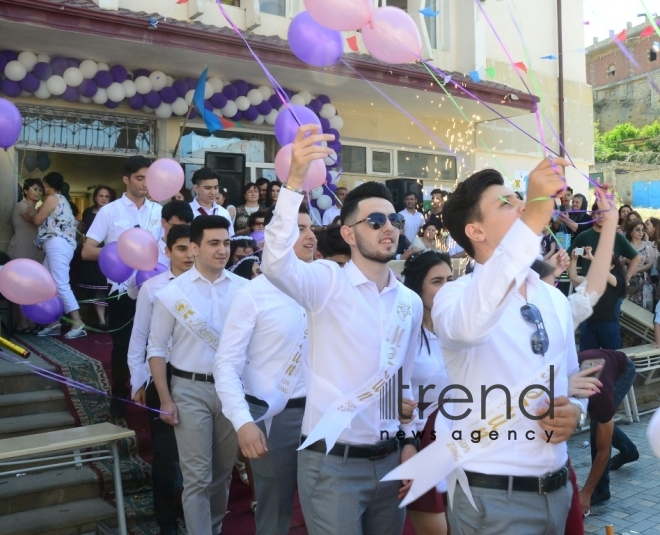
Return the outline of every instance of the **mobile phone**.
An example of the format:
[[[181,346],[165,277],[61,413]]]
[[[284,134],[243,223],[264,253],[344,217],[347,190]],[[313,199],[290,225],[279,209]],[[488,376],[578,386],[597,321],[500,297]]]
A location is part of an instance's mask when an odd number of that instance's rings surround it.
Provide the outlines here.
[[[595,366],[604,366],[605,362],[605,359],[601,358],[599,359],[589,359],[582,362],[580,367],[580,371],[581,371],[595,367]],[[591,375],[592,377],[599,378],[604,368],[601,367],[599,371]]]
[[[575,248],[574,251],[577,257],[578,256],[582,256],[584,253],[584,248]]]

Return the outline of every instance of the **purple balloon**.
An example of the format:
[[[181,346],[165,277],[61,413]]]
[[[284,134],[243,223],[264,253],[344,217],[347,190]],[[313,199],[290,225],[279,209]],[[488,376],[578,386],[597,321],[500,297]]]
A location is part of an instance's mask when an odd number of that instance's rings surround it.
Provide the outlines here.
[[[64,314],[64,305],[62,299],[58,296],[54,296],[48,300],[37,304],[29,305],[21,305],[21,310],[27,318],[37,324],[44,325],[50,324],[58,320]]]
[[[334,194],[337,191],[338,187],[336,184],[329,184],[325,186]],[[334,196],[333,199],[334,201]]]
[[[317,208],[317,199],[311,199],[310,203],[312,207]]]
[[[259,87],[253,84],[249,83],[248,86],[249,90],[256,89]]]
[[[50,60],[50,65],[52,68],[53,74],[56,75],[62,76],[63,74],[69,66],[67,60],[61,57],[55,57]]]
[[[4,55],[0,54],[0,72],[4,72],[4,70],[6,66],[9,61],[7,59]]]
[[[113,78],[114,82],[121,83],[127,80],[128,76],[128,72],[126,68],[121,65],[115,65],[110,68],[110,72]]]
[[[94,81],[89,79],[84,79],[78,89],[81,95],[88,98],[92,98],[98,92],[98,88]]]
[[[231,116],[231,120],[235,122],[239,122],[243,117],[243,112],[241,111],[237,111],[236,116],[235,114],[232,118]]]
[[[39,62],[35,64],[33,70],[33,74],[40,80],[45,81],[49,79],[53,74],[53,70],[49,63],[43,62]]]
[[[242,80],[237,80],[233,82],[233,84],[236,88],[238,92],[238,96],[246,96],[249,91],[249,87],[248,83]]]
[[[72,103],[77,101],[79,97],[79,93],[77,89],[73,87],[68,86],[65,92],[61,97],[64,101]]]
[[[7,96],[12,97],[18,97],[21,93],[21,87],[19,82],[12,81],[8,79],[2,80],[2,92],[6,94]]]
[[[312,99],[309,104],[309,106],[317,115],[319,114],[321,110],[323,105],[319,99]]]
[[[175,81],[172,86],[176,91],[178,96],[182,98],[185,97],[186,93],[189,91],[188,83],[184,80],[180,79]]]
[[[0,148],[7,149],[15,144],[19,137],[22,126],[22,120],[20,112],[16,106],[11,102],[5,99],[0,99]],[[21,91],[20,86],[16,81],[4,80],[2,86],[4,92],[6,82],[10,82],[14,88],[18,90],[19,95]]]
[[[340,142],[336,141],[330,141],[332,142],[327,142],[327,146],[333,150],[338,154],[342,151],[342,146]]]
[[[239,96],[238,94],[238,90],[235,85],[231,84],[228,84],[222,88],[222,93],[229,101],[233,101],[234,100]]]
[[[258,111],[256,106],[251,105],[248,109],[243,112],[244,117],[248,120],[250,121],[254,121],[258,119],[259,115],[259,111]]]
[[[279,95],[278,94],[274,94],[269,97],[268,102],[272,107],[272,109],[274,109],[279,110],[283,105],[282,101]]]
[[[258,243],[264,241],[264,237],[265,233],[264,231],[255,231],[250,234],[251,238]]]
[[[145,105],[152,109],[156,109],[162,103],[161,98],[158,92],[152,90],[144,96],[144,101]]]
[[[341,163],[341,156],[339,155],[337,155],[337,157],[336,161],[325,167],[331,168],[340,167]]]
[[[307,11],[303,11],[294,17],[289,26],[288,33],[288,42],[293,53],[303,62],[318,67],[327,67],[337,64],[343,55],[343,41],[341,32],[329,29],[316,22]]]
[[[146,281],[158,275],[167,271],[169,269],[161,263],[158,263],[154,269],[149,271],[144,271],[138,270],[136,277],[136,283],[139,288],[142,284]]]
[[[207,110],[212,112],[213,111],[213,107],[212,103],[208,100],[205,100],[204,103],[204,108]]]
[[[339,131],[333,128],[328,128],[325,132],[326,134],[330,134],[335,136],[334,142],[338,142],[340,138],[340,134]]]
[[[189,77],[185,79],[185,80],[188,86],[188,90],[193,90],[195,89],[197,84],[197,80],[195,78]]]
[[[129,267],[120,259],[117,247],[117,242],[112,242],[103,247],[98,258],[99,267],[104,275],[113,282],[118,283],[122,283],[129,279],[133,273],[133,268]]]
[[[165,87],[159,93],[162,101],[168,104],[174,103],[178,97],[176,90],[172,87]]]
[[[273,108],[267,99],[263,101],[256,107],[259,113],[263,115],[267,115],[271,112]]]
[[[195,109],[192,109],[189,114],[189,119],[194,119],[198,117],[198,115]]]
[[[128,104],[131,109],[136,110],[140,110],[144,107],[145,103],[143,94],[136,93],[134,96],[128,99]]]
[[[316,98],[323,104],[328,104],[331,102],[330,98],[326,95],[320,95]]]
[[[320,116],[319,120],[324,133],[327,132],[328,129],[330,129],[330,123],[328,119],[321,117]]]
[[[150,73],[151,72],[146,69],[138,69],[134,71],[134,78],[136,79],[141,76],[149,77]]]
[[[38,78],[32,73],[28,73],[25,77],[20,83],[21,88],[26,91],[30,93],[34,93],[38,90],[40,86],[40,82]]]
[[[8,62],[18,60],[18,53],[14,51],[10,50],[6,50],[1,53],[6,57],[6,58]]]
[[[98,87],[106,89],[111,85],[114,81],[112,74],[108,71],[98,71],[94,77],[94,81]]]
[[[105,107],[106,107],[110,109],[114,109],[120,106],[121,103],[120,102],[116,102],[109,100],[108,100],[104,103]]]
[[[315,124],[321,127],[319,119],[314,112],[303,106],[293,105],[288,108],[281,110],[275,121],[274,129],[276,137],[281,146],[283,146],[293,142],[300,126],[310,124]]]
[[[67,58],[66,60],[69,68],[70,67],[79,68],[81,61],[75,58]]]
[[[221,109],[225,107],[228,101],[227,97],[222,93],[215,93],[211,96],[210,101],[214,108]]]
[[[286,95],[290,100],[295,93],[295,92],[289,89],[283,89],[283,90]]]

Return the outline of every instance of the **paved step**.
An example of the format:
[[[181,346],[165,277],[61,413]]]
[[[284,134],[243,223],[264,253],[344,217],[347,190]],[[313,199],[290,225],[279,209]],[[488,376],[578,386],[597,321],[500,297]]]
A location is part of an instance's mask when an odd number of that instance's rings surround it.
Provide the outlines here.
[[[47,379],[33,372],[27,367],[23,365],[11,363],[0,359],[0,395],[31,391],[35,391],[57,389],[61,389],[61,385],[55,381]],[[48,371],[56,371],[55,367],[35,355],[31,355],[27,361]]]
[[[64,467],[36,472],[31,472],[19,477],[9,476],[0,479],[0,516],[41,508],[59,505],[79,500],[84,500],[99,497],[99,487],[96,474],[86,465],[79,469],[74,466]]]
[[[57,412],[0,418],[0,439],[18,436],[28,435],[74,427],[75,427],[75,419],[68,410]]]
[[[0,418],[64,411],[68,411],[68,406],[64,392],[59,389],[56,390],[43,390],[0,395]]]
[[[67,504],[41,508],[2,516],[0,523],[0,535],[79,535],[80,533],[95,532],[97,522],[107,520],[111,522],[116,519],[116,509],[100,498],[95,498],[72,502]]]

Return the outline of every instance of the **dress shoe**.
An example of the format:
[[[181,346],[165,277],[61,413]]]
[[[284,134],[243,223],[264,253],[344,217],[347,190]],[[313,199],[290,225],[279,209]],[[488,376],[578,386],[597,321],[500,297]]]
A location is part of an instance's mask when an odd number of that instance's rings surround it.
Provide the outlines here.
[[[632,456],[624,456],[623,454],[619,453],[611,458],[610,463],[610,470],[615,471],[622,467],[625,464],[639,460],[639,453],[635,452]]]
[[[606,490],[601,492],[597,494],[592,495],[591,500],[591,505],[593,505],[609,500],[611,497],[610,491]]]

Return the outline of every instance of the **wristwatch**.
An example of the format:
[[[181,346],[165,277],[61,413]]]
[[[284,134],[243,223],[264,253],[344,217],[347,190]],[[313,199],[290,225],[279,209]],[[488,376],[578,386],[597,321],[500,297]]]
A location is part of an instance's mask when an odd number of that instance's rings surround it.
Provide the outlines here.
[[[285,188],[296,193],[302,194],[302,188],[300,188],[296,189],[289,186],[288,183],[284,183],[283,186]]]
[[[399,441],[400,447],[402,448],[407,445],[414,445],[419,453],[421,445],[419,438],[408,437]]]
[[[571,405],[572,404],[578,408],[580,412],[580,416],[578,424],[575,431],[579,431],[586,423],[586,415],[582,406],[579,402],[571,401]]]

